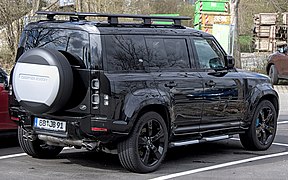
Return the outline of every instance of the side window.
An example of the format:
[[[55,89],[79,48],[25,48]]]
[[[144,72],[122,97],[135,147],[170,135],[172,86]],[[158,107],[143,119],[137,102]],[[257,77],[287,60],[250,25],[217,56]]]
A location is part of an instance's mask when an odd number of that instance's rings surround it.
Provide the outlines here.
[[[39,47],[49,48],[58,50],[63,51],[65,51],[77,56],[83,60],[87,67],[89,67],[89,59],[90,61],[89,52],[89,38],[88,33],[84,31],[63,29],[58,29],[40,28],[36,28],[31,30],[26,31],[26,35],[27,39],[26,43],[24,46],[24,50],[26,51],[32,48]]]
[[[190,67],[189,58],[187,47],[186,39],[174,38],[158,38],[147,37],[146,42],[148,54],[149,68],[150,66],[151,71],[156,70],[156,71],[160,71],[164,69],[167,70],[183,69],[188,68]]]
[[[135,35],[107,35],[106,37],[105,35],[106,49],[106,61],[107,67],[104,67],[106,70],[120,72],[118,71],[138,72],[142,72],[146,70],[147,64],[146,58],[147,53],[145,45],[144,37],[143,36]]]
[[[195,46],[199,64],[201,69],[220,69],[224,67],[224,56],[213,41],[212,39],[195,38],[193,41]]]

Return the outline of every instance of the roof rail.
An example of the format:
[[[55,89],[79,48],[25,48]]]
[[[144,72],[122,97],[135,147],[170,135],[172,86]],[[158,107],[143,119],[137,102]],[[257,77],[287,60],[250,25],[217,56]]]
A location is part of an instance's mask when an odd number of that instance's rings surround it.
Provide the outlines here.
[[[113,14],[97,13],[93,13],[73,12],[65,12],[45,11],[39,11],[35,13],[39,15],[47,15],[47,19],[50,20],[54,20],[54,17],[57,15],[72,16],[76,16],[80,19],[78,20],[85,20],[86,17],[106,17],[108,18],[107,22],[113,25],[117,25],[119,21],[118,22],[118,18],[129,18],[142,19],[144,25],[152,25],[153,21],[153,19],[155,19],[160,20],[158,19],[165,20],[171,20],[175,23],[172,25],[177,26],[181,26],[181,20],[191,20],[191,18],[190,17],[182,16],[167,16],[149,15],[145,15],[125,14]]]

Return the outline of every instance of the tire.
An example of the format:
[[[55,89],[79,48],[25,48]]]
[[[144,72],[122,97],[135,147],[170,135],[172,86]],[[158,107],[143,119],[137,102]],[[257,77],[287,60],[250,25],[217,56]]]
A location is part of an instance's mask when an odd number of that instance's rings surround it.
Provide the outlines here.
[[[253,118],[251,124],[249,128],[245,133],[246,134],[240,134],[240,140],[243,146],[248,150],[267,150],[271,145],[275,137],[277,128],[277,113],[274,106],[271,102],[267,100],[262,100],[258,105],[254,113]]]
[[[154,112],[147,112],[140,117],[130,135],[127,139],[123,141],[118,144],[118,155],[121,163],[123,167],[130,171],[140,173],[146,173],[154,171],[159,167],[165,156],[167,151],[168,143],[168,134],[167,127],[162,117],[158,113]]]
[[[269,71],[269,77],[271,78],[271,82],[273,85],[277,85],[279,81],[278,74],[278,72],[275,66],[276,65],[271,65]]]
[[[18,102],[22,106],[27,110],[35,114],[48,113],[53,113],[58,111],[64,108],[68,101],[71,96],[73,88],[73,74],[71,66],[67,59],[63,54],[58,51],[53,49],[43,48],[36,48],[29,50],[20,56],[14,68],[12,78],[13,91]]]
[[[24,139],[23,136],[24,135],[26,131],[21,127],[19,125],[18,130],[18,139],[20,146],[24,152],[31,156],[35,158],[43,158],[47,159],[54,158],[62,151],[63,148],[64,147],[47,145],[45,142],[38,139],[31,141],[27,140],[29,139]]]

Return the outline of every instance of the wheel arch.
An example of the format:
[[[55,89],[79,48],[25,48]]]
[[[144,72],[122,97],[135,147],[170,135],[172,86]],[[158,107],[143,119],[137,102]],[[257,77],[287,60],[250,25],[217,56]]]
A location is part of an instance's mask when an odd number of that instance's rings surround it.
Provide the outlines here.
[[[171,126],[171,119],[169,111],[167,107],[161,104],[151,104],[153,105],[148,105],[143,107],[138,113],[136,117],[136,121],[135,120],[134,125],[137,120],[138,121],[139,118],[144,114],[148,112],[152,111],[157,113],[162,117],[166,124],[168,132],[169,135],[170,133],[170,129],[172,128],[168,128]]]
[[[256,92],[255,90],[249,103],[250,105],[247,110],[246,117],[245,116],[242,126],[244,128],[250,127],[249,126],[255,110],[260,103],[261,102],[264,100],[267,100],[271,102],[274,106],[277,113],[277,118],[279,114],[279,100],[278,93],[273,89],[268,89],[267,86],[262,86],[257,88],[257,90]]]

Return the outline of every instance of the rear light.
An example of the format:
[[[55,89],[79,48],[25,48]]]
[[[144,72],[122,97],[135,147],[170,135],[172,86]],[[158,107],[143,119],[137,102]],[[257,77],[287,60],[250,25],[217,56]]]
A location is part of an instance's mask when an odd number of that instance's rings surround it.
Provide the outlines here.
[[[98,131],[103,132],[107,132],[109,130],[106,128],[92,127],[91,126],[91,130],[93,131],[97,131],[100,132]]]
[[[9,86],[9,95],[11,96],[13,93],[13,88],[11,84]]]
[[[97,90],[99,89],[100,85],[99,80],[97,79],[93,79],[91,83],[91,85],[92,89]]]
[[[100,99],[99,94],[93,94],[92,97],[92,104],[94,105],[98,105],[100,103]]]
[[[109,96],[105,94],[104,95],[104,105],[107,106],[109,105]]]
[[[11,116],[11,118],[10,116],[11,120],[15,121],[19,121],[21,119],[19,117],[15,117]]]
[[[99,109],[100,100],[100,96],[99,92],[100,84],[99,79],[93,79],[91,82],[91,87],[92,91],[91,91],[92,93],[91,98],[92,108],[95,109]]]

